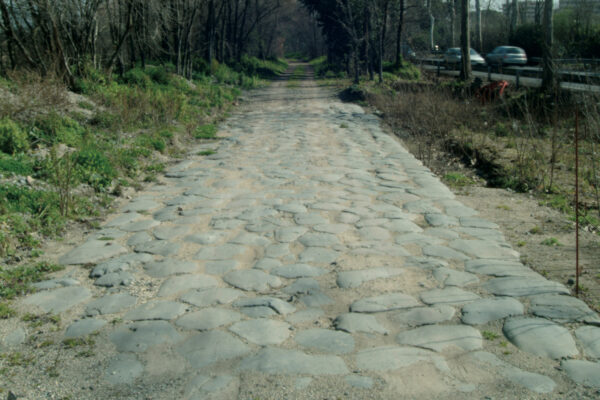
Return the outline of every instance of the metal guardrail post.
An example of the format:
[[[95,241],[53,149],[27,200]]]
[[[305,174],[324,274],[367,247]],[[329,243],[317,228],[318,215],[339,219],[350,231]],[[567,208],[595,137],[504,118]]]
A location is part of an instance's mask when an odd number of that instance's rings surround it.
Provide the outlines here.
[[[439,78],[440,74],[441,62],[438,60],[437,62],[436,60],[437,68],[437,75]]]
[[[487,78],[490,83],[492,79],[491,80],[491,76],[492,66],[490,65],[488,65],[488,78]]]
[[[516,89],[518,90],[520,86],[520,77],[521,69],[517,68],[516,71]]]

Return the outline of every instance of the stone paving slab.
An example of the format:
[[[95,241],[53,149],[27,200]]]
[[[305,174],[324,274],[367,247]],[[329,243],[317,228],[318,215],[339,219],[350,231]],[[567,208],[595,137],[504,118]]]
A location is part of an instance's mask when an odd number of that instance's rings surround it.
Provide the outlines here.
[[[575,342],[573,338],[567,329],[550,321],[540,318],[520,318],[516,317],[507,320],[504,325],[503,330],[507,338],[517,346],[525,351],[538,355],[556,359],[564,357],[577,356],[579,352],[576,347]]]

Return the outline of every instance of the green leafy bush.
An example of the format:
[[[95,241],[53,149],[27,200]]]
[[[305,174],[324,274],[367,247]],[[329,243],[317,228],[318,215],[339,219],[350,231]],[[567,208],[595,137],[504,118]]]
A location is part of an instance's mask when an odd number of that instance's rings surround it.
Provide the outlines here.
[[[174,70],[175,67],[171,65],[171,66],[166,65],[164,66],[147,66],[146,70],[151,80],[155,83],[161,85],[169,85],[171,81],[170,73],[168,69]]]
[[[78,171],[81,181],[86,183],[98,190],[100,190],[110,185],[112,181],[117,175],[117,173],[109,159],[104,154],[100,149],[89,147],[81,150],[73,154],[75,163],[79,166]]]
[[[123,74],[122,81],[125,84],[144,88],[148,88],[153,84],[150,78],[142,68],[133,68]]]
[[[16,155],[12,156],[4,155],[0,154],[0,171],[24,176],[33,175],[33,162],[24,155]]]
[[[27,133],[22,130],[20,126],[9,118],[0,119],[0,151],[9,154],[13,154],[26,151],[29,147]]]
[[[69,146],[76,147],[80,144],[86,132],[86,130],[76,121],[69,117],[60,115],[54,112],[47,115],[38,117],[35,123],[33,132],[37,139],[41,140],[47,144],[52,144],[63,143]]]

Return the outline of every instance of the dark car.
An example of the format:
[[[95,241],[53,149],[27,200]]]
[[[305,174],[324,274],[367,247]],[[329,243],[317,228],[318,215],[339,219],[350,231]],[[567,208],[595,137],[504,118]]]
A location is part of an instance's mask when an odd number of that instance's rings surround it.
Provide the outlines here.
[[[492,52],[487,54],[486,57],[488,64],[493,65],[525,65],[527,62],[527,57],[525,51],[521,48],[513,46],[500,46],[495,48]]]

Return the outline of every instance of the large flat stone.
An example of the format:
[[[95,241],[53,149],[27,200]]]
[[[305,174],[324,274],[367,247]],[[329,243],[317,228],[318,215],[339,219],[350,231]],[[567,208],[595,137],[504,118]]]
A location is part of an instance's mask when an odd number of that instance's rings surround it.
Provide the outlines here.
[[[280,228],[275,231],[275,237],[277,241],[284,243],[288,243],[294,241],[301,236],[305,234],[308,230],[308,228],[301,226],[292,226],[288,227],[284,227]]]
[[[117,243],[99,240],[89,240],[82,245],[70,251],[59,259],[59,263],[65,265],[90,264],[95,264],[107,259],[115,257],[128,252],[128,249]]]
[[[310,247],[300,253],[299,258],[299,262],[304,263],[329,264],[337,260],[339,256],[338,252],[330,249],[318,247]]]
[[[294,221],[299,225],[307,225],[307,226],[324,224],[330,222],[319,214],[315,213],[297,213],[294,217]]]
[[[472,273],[500,277],[536,277],[540,278],[542,277],[516,260],[477,259],[468,261],[465,264],[465,270]]]
[[[207,247],[200,250],[196,255],[196,259],[201,260],[226,260],[234,258],[246,252],[248,248],[244,246],[240,245],[232,244],[224,244],[224,245],[212,247]]]
[[[186,312],[187,305],[178,302],[157,300],[152,300],[141,305],[125,314],[124,319],[137,321],[142,320],[171,320]]]
[[[161,261],[148,263],[144,265],[144,270],[151,276],[156,278],[165,277],[170,275],[195,273],[199,271],[200,267],[196,262],[178,260],[176,259],[166,259]]]
[[[358,232],[359,236],[364,240],[377,240],[386,241],[391,239],[391,235],[388,230],[377,226],[367,226],[359,229]]]
[[[356,301],[351,304],[350,309],[351,312],[366,313],[370,313],[390,311],[400,309],[416,307],[421,305],[416,299],[403,293],[390,293],[382,295],[361,299]]]
[[[238,308],[245,309],[265,307],[271,309],[278,314],[282,315],[286,315],[294,312],[296,309],[293,305],[283,300],[277,298],[264,296],[264,297],[245,298],[237,300],[233,303],[233,306]]]
[[[87,304],[85,314],[91,316],[109,314],[117,313],[133,306],[137,303],[137,298],[128,294],[122,293],[107,295],[91,302]]]
[[[435,304],[461,305],[481,298],[477,294],[454,287],[447,287],[443,289],[434,289],[427,291],[421,293],[420,297],[423,302],[430,305]]]
[[[130,253],[125,255],[105,261],[96,265],[90,274],[90,277],[97,278],[110,273],[116,273],[129,270],[144,263],[152,262],[154,257],[149,254],[139,253]]]
[[[214,244],[224,239],[227,235],[227,233],[222,231],[211,231],[190,235],[183,239],[187,242],[194,243],[202,245],[207,245]]]
[[[411,330],[399,333],[396,338],[399,344],[415,346],[429,349],[440,352],[449,347],[457,347],[466,351],[471,351],[483,348],[482,337],[479,331],[471,327],[463,325],[427,325]]]
[[[80,285],[79,281],[72,278],[57,278],[55,279],[45,280],[40,282],[36,282],[30,285],[38,290],[46,290],[59,288],[63,287],[76,286]]]
[[[282,284],[281,280],[277,277],[255,269],[250,270],[238,270],[227,273],[223,278],[225,282],[237,288],[248,291],[264,292],[274,288],[280,287]]]
[[[132,284],[135,278],[132,274],[127,271],[123,271],[119,272],[115,272],[106,274],[95,280],[94,285],[99,286],[105,287],[128,286]]]
[[[280,344],[286,340],[290,334],[290,325],[284,322],[270,319],[254,319],[252,320],[237,322],[228,329],[234,333],[252,343],[263,346]]]
[[[441,267],[433,270],[433,277],[441,283],[447,286],[456,286],[461,287],[469,285],[479,283],[479,278],[475,275],[470,273],[449,268],[445,267]]]
[[[597,313],[592,310],[582,301],[572,296],[552,294],[543,294],[530,297],[530,306],[529,311],[536,316],[552,319],[559,322],[582,322],[600,324],[600,318]]]
[[[176,295],[190,290],[191,289],[203,289],[218,286],[218,281],[211,276],[202,274],[188,274],[186,275],[179,275],[168,278],[161,286],[157,295],[160,297],[164,297]]]
[[[344,332],[330,330],[328,329],[315,328],[315,329],[304,330],[297,333],[294,338],[295,341],[302,346],[314,349],[323,352],[337,354],[346,354],[352,352],[354,349],[355,343],[352,335]]]
[[[153,233],[156,238],[160,240],[171,240],[178,237],[188,234],[190,230],[190,227],[185,225],[177,225],[173,226],[161,226],[154,229]]]
[[[575,331],[575,335],[582,345],[584,354],[588,357],[596,359],[600,359],[600,328],[591,326],[582,326]]]
[[[270,273],[289,279],[309,277],[314,277],[322,275],[328,272],[328,271],[322,268],[316,267],[306,264],[293,264],[289,265],[286,265],[274,268],[270,270]]]
[[[344,271],[339,273],[338,272],[337,283],[340,288],[352,288],[357,287],[368,281],[395,276],[402,274],[404,270],[400,268],[381,267],[375,268],[364,270]]]
[[[438,245],[429,245],[424,247],[423,248],[423,255],[431,257],[436,257],[444,259],[451,260],[466,261],[471,259],[463,253],[444,246]]]
[[[515,277],[505,277],[503,278],[495,278],[488,281],[483,285],[483,288],[496,295],[501,296],[524,297],[547,293],[569,294],[569,290],[562,285],[558,283],[541,278]]]
[[[59,314],[74,307],[92,297],[90,290],[86,288],[78,286],[72,286],[57,289],[39,292],[26,297],[23,301],[24,304],[36,306],[39,309],[45,313]]]
[[[180,341],[181,337],[172,325],[166,321],[141,321],[130,324],[121,326],[109,335],[109,339],[116,345],[118,351],[127,352],[144,352],[150,348],[158,345],[167,344],[172,345]]]
[[[160,222],[153,219],[145,219],[143,220],[139,220],[128,224],[121,227],[122,230],[128,232],[134,232],[147,231],[151,229],[156,226],[160,225]]]
[[[160,255],[164,257],[167,257],[178,253],[181,247],[180,243],[158,240],[154,240],[145,242],[135,246],[135,251],[141,253],[147,253],[151,254]]]
[[[520,315],[524,314],[524,307],[520,302],[512,298],[491,298],[489,299],[483,299],[475,301],[466,305],[462,309],[462,315],[461,320],[465,323],[471,325],[477,325],[482,324],[511,316]]]
[[[362,332],[363,333],[372,333],[387,334],[388,332],[386,328],[381,325],[373,315],[354,313],[346,313],[339,316],[332,322],[336,329],[350,333]]]
[[[429,307],[419,307],[393,314],[390,319],[403,325],[414,326],[419,326],[439,323],[451,320],[454,316],[456,312],[455,308],[453,307],[441,304]]]
[[[189,338],[177,346],[176,350],[195,368],[201,368],[206,367],[216,362],[240,357],[250,352],[250,348],[242,342],[226,332],[216,331],[202,332]]]
[[[242,315],[234,311],[220,308],[206,308],[199,311],[188,313],[179,318],[175,323],[178,326],[188,329],[200,330],[201,331],[213,329],[240,321],[242,319]]]
[[[298,241],[306,247],[331,247],[340,243],[339,239],[335,235],[327,233],[307,233],[299,237]]]
[[[475,258],[490,259],[498,259],[519,260],[519,253],[509,247],[500,246],[497,242],[484,240],[468,240],[460,239],[452,242],[448,245],[452,248]]]
[[[550,321],[540,318],[522,318],[516,317],[507,320],[504,325],[503,330],[504,334],[511,342],[524,351],[541,356],[557,359],[565,357],[575,356],[579,354],[574,341],[571,335],[567,329]]]
[[[240,297],[244,296],[243,292],[239,290],[230,288],[207,288],[209,289],[193,290],[187,293],[179,298],[184,302],[192,304],[199,307],[207,307],[215,305],[229,304]]]
[[[379,372],[399,370],[410,366],[419,362],[428,362],[434,364],[437,369],[443,372],[449,372],[449,368],[442,357],[430,351],[411,347],[404,347],[387,346],[363,350],[357,353],[356,358],[356,363],[358,368],[366,370]]]
[[[257,354],[243,360],[237,368],[242,371],[255,371],[268,374],[283,375],[294,375],[298,374],[317,375],[341,375],[349,372],[343,360],[337,356],[327,355],[309,355],[299,351],[267,347],[260,350]]]
[[[144,369],[142,365],[134,354],[127,353],[117,354],[109,363],[103,378],[111,384],[115,385],[122,384],[131,384],[142,375]]]
[[[546,376],[522,370],[503,361],[491,353],[480,351],[472,354],[471,357],[486,365],[486,369],[492,367],[494,371],[514,383],[523,386],[532,391],[538,393],[551,393],[557,385],[553,380]]]
[[[271,243],[271,241],[265,237],[254,233],[242,232],[234,238],[229,241],[229,243],[234,244],[250,246],[265,246]]]
[[[561,362],[561,367],[573,381],[582,385],[595,388],[600,388],[600,363],[583,360],[566,360]]]
[[[103,320],[91,318],[87,318],[75,322],[68,327],[65,333],[65,338],[73,338],[86,336],[101,329],[107,322]]]

